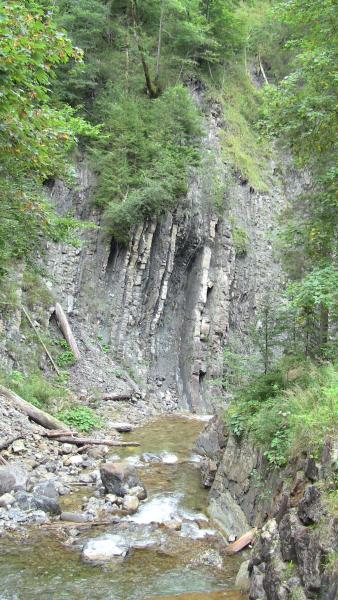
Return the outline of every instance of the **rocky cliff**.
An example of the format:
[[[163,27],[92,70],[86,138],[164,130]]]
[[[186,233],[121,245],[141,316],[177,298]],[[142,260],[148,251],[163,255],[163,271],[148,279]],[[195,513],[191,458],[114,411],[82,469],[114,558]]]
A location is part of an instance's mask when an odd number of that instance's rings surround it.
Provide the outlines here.
[[[250,600],[266,599],[273,600],[316,598],[335,599],[338,588],[338,578],[336,558],[338,542],[337,520],[334,514],[334,509],[327,498],[327,491],[334,483],[337,455],[337,447],[331,442],[325,445],[321,460],[317,462],[310,456],[299,456],[282,469],[272,469],[258,450],[246,439],[239,440],[227,433],[221,421],[215,418],[199,438],[197,449],[205,458],[202,473],[204,484],[210,488],[209,503],[209,513],[219,524],[227,536],[239,537],[251,527],[256,527],[258,531],[250,559],[248,563]]]
[[[271,237],[278,213],[285,203],[285,195],[271,164],[270,193],[258,193],[238,174],[234,173],[222,160],[221,131],[224,126],[218,106],[205,103],[201,90],[194,90],[195,96],[205,114],[205,155],[214,163],[212,172],[202,168],[192,172],[189,192],[176,209],[160,218],[147,221],[135,229],[127,246],[121,246],[102,228],[90,229],[83,234],[84,242],[80,250],[51,244],[48,250],[47,270],[54,295],[62,302],[79,337],[89,330],[93,339],[99,337],[111,348],[117,361],[130,369],[148,393],[155,395],[164,408],[180,407],[195,412],[210,412],[223,395],[219,385],[223,369],[223,350],[230,332],[244,345],[264,295],[278,285],[276,275],[280,269],[272,254]],[[78,164],[78,186],[75,191],[57,181],[51,191],[51,198],[60,215],[72,210],[81,219],[94,221],[98,225],[102,225],[102,214],[94,204],[95,178],[84,160]],[[246,252],[238,256],[232,235],[234,222],[244,230],[248,240]],[[216,169],[222,180],[224,190],[221,207],[216,208],[212,197],[213,175]]]

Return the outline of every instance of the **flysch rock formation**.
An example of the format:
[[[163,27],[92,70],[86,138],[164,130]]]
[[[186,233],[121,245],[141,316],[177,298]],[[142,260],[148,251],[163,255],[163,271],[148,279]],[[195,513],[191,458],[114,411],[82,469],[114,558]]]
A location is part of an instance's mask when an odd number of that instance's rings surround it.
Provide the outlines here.
[[[223,369],[223,351],[229,334],[235,335],[245,350],[246,339],[265,295],[278,287],[277,276],[280,272],[272,251],[271,236],[279,213],[286,201],[286,195],[271,167],[271,184],[269,193],[256,192],[222,160],[220,134],[223,124],[217,105],[204,107],[206,132],[204,140],[205,153],[214,163],[225,185],[223,214],[216,209],[212,196],[213,175],[204,168],[192,173],[189,192],[176,209],[160,218],[148,220],[133,230],[129,244],[121,247],[103,227],[88,229],[83,233],[84,243],[80,249],[58,244],[49,244],[47,266],[49,285],[66,310],[71,323],[79,338],[87,331],[110,345],[117,361],[131,370],[134,376],[165,406],[176,406],[199,413],[209,413],[221,399],[222,391],[219,385]],[[103,226],[102,211],[95,206],[95,177],[84,160],[78,164],[78,185],[76,190],[69,189],[61,182],[56,182],[51,191],[51,199],[60,215],[72,211],[81,219]],[[231,233],[233,220],[248,233],[248,250],[245,256],[237,256]],[[203,108],[203,93],[198,89],[194,95]]]

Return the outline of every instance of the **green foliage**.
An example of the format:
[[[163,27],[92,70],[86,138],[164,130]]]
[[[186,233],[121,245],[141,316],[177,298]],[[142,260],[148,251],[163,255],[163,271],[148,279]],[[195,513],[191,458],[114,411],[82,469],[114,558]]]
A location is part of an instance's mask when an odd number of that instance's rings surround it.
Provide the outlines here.
[[[236,256],[240,257],[244,257],[247,253],[249,249],[249,238],[248,234],[244,229],[240,227],[235,225],[232,229],[232,237],[236,254]]]
[[[71,57],[79,60],[81,53],[73,48],[65,34],[57,30],[50,14],[35,0],[21,1],[3,2],[0,8],[0,55],[1,59],[0,114],[1,125],[0,132],[0,194],[1,208],[0,231],[0,276],[4,274],[13,259],[33,257],[44,238],[66,239],[69,229],[74,228],[74,222],[57,216],[47,202],[41,190],[41,184],[47,179],[56,175],[70,176],[71,170],[66,157],[75,146],[78,135],[95,135],[95,130],[74,114],[70,107],[52,104],[49,88],[57,65],[67,62]]]
[[[98,175],[97,202],[105,208],[104,222],[107,230],[122,244],[128,241],[131,228],[147,218],[159,215],[175,207],[177,202],[187,191],[189,169],[198,162],[200,153],[201,121],[198,109],[189,92],[181,83],[192,78],[203,76],[220,63],[243,43],[243,20],[236,14],[236,2],[215,0],[178,0],[136,2],[132,0],[105,2],[82,0],[76,3],[65,0],[59,0],[59,24],[66,28],[73,42],[85,49],[84,63],[79,65],[73,61],[60,70],[60,78],[56,85],[59,95],[74,105],[82,104],[94,123],[103,122],[101,139],[93,145],[92,162]],[[223,205],[221,181],[219,186],[215,186],[215,204]]]
[[[57,363],[59,367],[64,368],[70,367],[74,365],[76,361],[75,357],[72,351],[70,350],[65,350],[59,354],[57,358]]]
[[[333,292],[337,285],[337,276],[332,264],[337,249],[336,224],[338,218],[336,196],[337,169],[335,165],[337,84],[333,65],[338,48],[335,27],[336,6],[334,0],[283,0],[276,3],[274,14],[279,23],[286,27],[288,32],[286,46],[292,50],[292,57],[288,65],[288,73],[277,84],[265,87],[265,127],[270,135],[276,136],[291,149],[298,164],[311,170],[312,182],[308,192],[294,199],[285,213],[280,236],[281,251],[289,277],[296,282],[290,286],[291,308],[295,309],[298,321],[304,324],[306,354],[313,356],[327,356],[330,352],[330,324],[336,322],[337,314],[332,301]]]
[[[121,242],[126,242],[131,227],[149,217],[161,214],[174,206],[178,198],[187,192],[188,167],[198,160],[197,144],[201,133],[200,117],[187,90],[181,86],[175,86],[165,91],[161,97],[150,102],[146,99],[124,96],[112,103],[108,99],[104,103],[105,121],[109,131],[98,149],[94,151],[95,164],[99,174],[97,198],[100,203],[106,206],[105,219],[106,226],[116,239]]]
[[[87,433],[91,431],[92,429],[101,427],[102,425],[101,419],[96,415],[95,411],[88,407],[82,406],[74,406],[74,407],[64,410],[58,413],[57,417],[68,425],[75,427],[79,431]]]
[[[309,363],[305,367],[297,382],[292,383],[282,371],[276,371],[255,379],[245,388],[238,393],[233,404],[225,415],[231,430],[239,437],[247,431],[252,439],[254,444],[263,449],[265,457],[272,466],[279,467],[284,466],[290,458],[306,451],[318,458],[326,439],[335,436],[338,424],[338,383],[337,368],[333,366],[314,367]]]
[[[211,99],[215,100],[220,104],[224,116],[225,126],[221,132],[222,155],[225,163],[230,164],[236,173],[240,175],[243,181],[249,183],[255,190],[268,191],[268,160],[270,156],[269,146],[263,136],[261,136],[256,126],[262,103],[261,93],[255,87],[249,77],[243,62],[235,56],[221,67],[214,68],[212,82],[208,77],[203,78],[208,88]]]
[[[68,396],[68,390],[61,384],[57,380],[49,381],[39,372],[33,373],[27,376],[20,372],[15,370],[14,370],[9,374],[0,373],[0,381],[19,395],[28,402],[39,408],[51,408],[60,401],[64,401]]]
[[[23,272],[22,289],[24,296],[24,304],[30,309],[36,308],[38,306],[42,306],[43,308],[47,308],[53,304],[54,299],[52,294],[44,282],[40,274],[35,270],[27,268]]]

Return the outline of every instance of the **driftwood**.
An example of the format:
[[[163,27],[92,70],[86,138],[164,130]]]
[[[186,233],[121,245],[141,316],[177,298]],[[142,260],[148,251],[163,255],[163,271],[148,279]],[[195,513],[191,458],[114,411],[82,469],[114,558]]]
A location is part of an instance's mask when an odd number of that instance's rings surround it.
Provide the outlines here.
[[[262,64],[260,54],[258,54],[258,57],[260,69],[263,76],[264,80],[267,85],[269,85],[269,82],[266,76],[265,71]]]
[[[57,437],[64,435],[77,435],[77,432],[70,430],[56,429],[58,430],[49,430],[45,432],[43,432],[43,435],[46,436],[51,439]]]
[[[256,532],[256,528],[254,528],[240,537],[239,539],[232,543],[228,545],[225,551],[226,554],[229,555],[235,554],[250,544],[253,540]]]
[[[65,435],[53,439],[61,443],[68,443],[78,445],[103,445],[121,447],[136,446],[140,446],[140,443],[136,442],[127,442],[115,440],[103,439],[88,438],[86,437],[82,438],[78,437],[78,438]]]
[[[13,436],[2,442],[0,442],[0,451],[7,449],[14,441],[23,437],[23,436],[18,434],[14,436]]]
[[[57,374],[60,374],[60,372],[48,349],[47,348],[38,331],[37,328],[31,318],[26,309],[22,306],[22,310],[24,313],[27,319],[34,331],[40,343],[44,349],[46,354],[48,357],[53,367]]]
[[[55,309],[55,315],[62,333],[73,353],[76,360],[79,360],[81,357],[75,338],[73,334],[67,318],[60,304],[56,302]]]
[[[65,528],[74,527],[77,529],[82,528],[86,528],[95,527],[114,524],[119,523],[119,518],[114,518],[109,520],[89,521],[85,522],[69,521],[60,521],[52,523],[46,523],[39,526],[46,529],[56,529],[56,530]]]
[[[15,393],[5,387],[0,385],[0,394],[1,394],[14,405],[27,415],[30,419],[36,422],[41,425],[45,428],[54,430],[59,429],[63,431],[68,430],[67,426],[60,421],[49,414],[34,406],[27,402]]]
[[[132,397],[132,392],[128,392],[130,393],[118,394],[111,393],[103,394],[102,396],[102,400],[105,401],[127,401],[131,399]]]

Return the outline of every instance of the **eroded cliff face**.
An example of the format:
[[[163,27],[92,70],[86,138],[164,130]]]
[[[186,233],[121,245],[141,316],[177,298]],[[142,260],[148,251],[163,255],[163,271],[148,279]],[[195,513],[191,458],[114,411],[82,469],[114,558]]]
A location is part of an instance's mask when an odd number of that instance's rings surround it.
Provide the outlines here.
[[[301,455],[293,460],[284,468],[274,469],[268,464],[263,454],[245,438],[239,440],[226,430],[223,423],[215,417],[198,439],[197,450],[205,457],[202,469],[202,480],[209,489],[209,514],[220,526],[227,537],[234,536],[239,537],[253,527],[257,528],[256,538],[248,565],[249,574],[249,596],[251,600],[305,600],[309,598],[335,599],[338,588],[338,574],[335,560],[338,541],[337,520],[332,513],[332,508],[327,499],[327,490],[334,487],[338,446],[330,440],[325,444],[321,460],[315,461],[312,456]]]
[[[121,246],[101,228],[86,230],[82,249],[76,249],[50,244],[48,251],[48,271],[54,292],[66,309],[72,324],[79,335],[84,326],[111,346],[117,360],[128,367],[148,390],[153,390],[163,403],[201,413],[211,411],[220,401],[223,393],[219,385],[223,370],[223,350],[230,331],[244,344],[264,294],[278,286],[279,265],[273,259],[271,236],[279,212],[285,203],[285,194],[271,168],[270,193],[258,193],[223,163],[220,134],[224,126],[217,106],[204,106],[203,94],[196,90],[195,95],[205,112],[206,134],[204,141],[205,154],[210,156],[225,184],[222,214],[216,208],[212,196],[213,174],[206,169],[192,173],[189,192],[176,209],[161,218],[147,221],[135,229],[127,246]],[[61,215],[71,209],[79,218],[101,223],[101,214],[94,204],[95,178],[83,161],[79,166],[79,183],[77,191],[68,190],[60,181],[52,188],[51,197]],[[248,251],[245,256],[237,257],[231,231],[234,219],[248,234]]]

